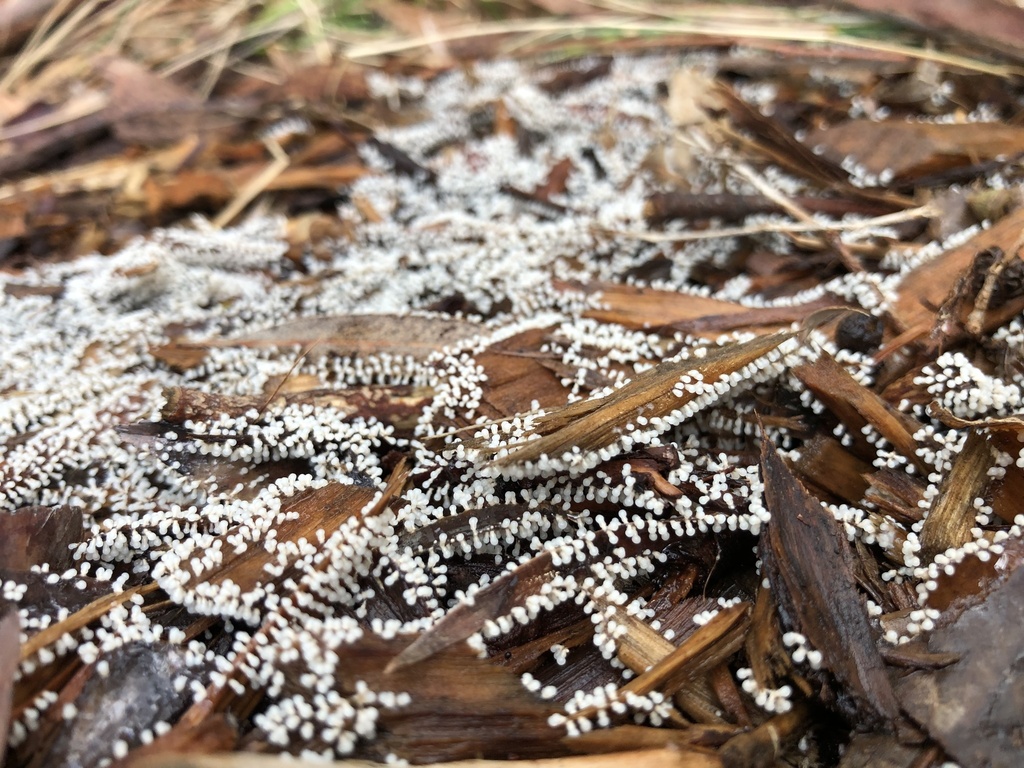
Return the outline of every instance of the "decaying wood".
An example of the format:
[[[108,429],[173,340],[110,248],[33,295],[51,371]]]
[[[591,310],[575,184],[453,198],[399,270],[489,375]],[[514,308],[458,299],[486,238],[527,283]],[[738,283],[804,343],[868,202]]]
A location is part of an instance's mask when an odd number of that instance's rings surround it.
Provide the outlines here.
[[[961,546],[971,539],[970,529],[976,526],[974,518],[974,500],[982,495],[988,480],[988,472],[993,464],[992,452],[985,436],[978,432],[970,431],[963,448],[954,460],[952,468],[940,486],[939,493],[931,505],[921,531],[922,548],[927,557],[931,557],[949,548]]]
[[[764,440],[761,457],[767,505],[775,513],[763,540],[762,551],[771,585],[778,600],[782,622],[806,636],[813,647],[823,654],[823,667],[843,683],[844,690],[836,703],[844,711],[875,722],[880,720],[892,729],[900,718],[899,707],[873,639],[861,599],[855,590],[846,540],[837,523],[806,491],[785,464],[775,448]]]

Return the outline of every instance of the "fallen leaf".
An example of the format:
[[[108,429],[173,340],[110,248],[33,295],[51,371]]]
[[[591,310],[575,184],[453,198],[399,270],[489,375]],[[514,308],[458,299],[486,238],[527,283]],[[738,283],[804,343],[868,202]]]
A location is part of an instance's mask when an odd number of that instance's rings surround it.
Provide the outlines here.
[[[833,126],[812,131],[806,138],[806,145],[820,150],[825,157],[839,164],[851,157],[869,173],[878,178],[883,185],[892,180],[905,181],[970,163],[1003,155],[1010,156],[1024,152],[1024,128],[997,123],[970,122],[960,123],[933,123],[902,120],[879,121],[865,120],[852,120]]]

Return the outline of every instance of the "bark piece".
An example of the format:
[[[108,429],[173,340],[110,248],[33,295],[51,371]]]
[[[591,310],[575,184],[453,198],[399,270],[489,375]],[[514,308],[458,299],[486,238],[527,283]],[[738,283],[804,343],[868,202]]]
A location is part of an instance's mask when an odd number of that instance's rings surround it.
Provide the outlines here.
[[[898,291],[898,297],[893,305],[893,313],[906,328],[923,327],[930,330],[934,325],[938,310],[943,304],[959,276],[971,267],[977,254],[995,246],[1011,254],[1024,226],[1024,208],[1014,211],[988,229],[981,232],[962,245],[952,249],[912,270],[901,282]],[[989,330],[1001,324],[1020,311],[1015,299],[996,311],[990,311],[984,327]]]
[[[855,587],[854,575],[846,538],[838,522],[804,489],[769,441],[762,440],[761,468],[765,491],[765,503],[772,516],[762,536],[762,555],[767,576],[778,602],[783,625],[804,635],[812,647],[822,653],[823,665],[842,685],[837,702],[841,711],[865,724],[891,729],[899,718],[899,708],[869,626],[861,598]]]
[[[192,606],[196,613],[215,615],[222,610],[232,610],[234,606],[225,609],[218,606],[216,598],[211,602],[198,597],[200,591],[205,598],[223,588],[230,594],[247,593],[268,582],[279,584],[290,578],[299,579],[298,569],[292,563],[273,576],[263,567],[278,562],[277,549],[268,550],[263,540],[250,541],[240,548],[235,545],[239,530],[232,529],[219,537],[213,548],[222,552],[217,565],[207,572],[203,570],[200,559],[192,557],[189,561],[171,554],[166,571],[156,579],[170,590],[180,591],[182,585],[190,593],[183,601],[199,603]],[[278,547],[288,548],[303,539],[308,542],[317,541],[317,530],[323,530],[328,537],[347,519],[360,513],[374,496],[374,489],[360,486],[331,483],[322,487],[300,493],[284,502],[275,517],[274,528]],[[187,577],[183,582],[181,570]]]
[[[814,394],[826,404],[846,427],[849,433],[857,438],[866,424],[870,424],[892,444],[894,448],[922,471],[927,472],[927,466],[917,454],[917,444],[913,436],[919,425],[913,418],[897,410],[875,393],[858,383],[848,371],[840,365],[827,352],[822,352],[814,362],[797,366],[793,372]]]
[[[914,672],[898,683],[897,688],[902,705],[955,760],[962,765],[1015,766],[1020,763],[1020,734],[1024,726],[1024,675],[1019,661],[1024,655],[1024,639],[1019,630],[1024,622],[1024,568],[1018,568],[980,604],[965,611],[952,625],[936,630],[929,639],[927,647],[934,652],[950,652],[960,655],[960,661],[941,670]]]
[[[696,400],[697,396],[688,390],[676,395],[675,387],[684,374],[699,374],[703,382],[710,385],[773,353],[779,345],[793,336],[790,332],[755,338],[751,341],[709,348],[704,356],[667,361],[637,375],[629,382],[605,397],[587,399],[552,410],[535,419],[532,432],[539,437],[509,447],[507,453],[495,459],[495,464],[502,465],[539,460],[543,456],[559,458],[568,453],[595,451],[611,445],[629,430],[641,415],[647,419],[665,417]],[[497,453],[486,444],[467,439],[467,447]]]
[[[105,677],[95,672],[95,666],[83,669],[77,681],[71,681],[70,686],[81,684],[81,691],[73,701],[78,713],[74,719],[57,723],[56,732],[47,743],[44,753],[37,756],[40,765],[92,766],[110,754],[111,745],[121,739],[131,746],[140,743],[141,733],[161,721],[172,722],[187,705],[190,698],[190,690],[175,691],[174,680],[182,674],[195,680],[197,671],[188,669],[185,650],[161,644],[152,645],[134,644],[118,650],[107,657],[111,673]]]
[[[83,531],[82,510],[65,505],[54,506],[34,506],[22,507],[11,513],[0,514],[0,561],[5,569],[27,571],[34,565],[50,564],[52,571],[60,573],[73,563],[70,547],[81,539]]]
[[[961,451],[953,460],[952,469],[944,478],[921,529],[922,552],[927,560],[932,560],[938,554],[952,547],[960,547],[972,539],[971,530],[976,525],[975,518],[974,499],[981,496],[988,481],[988,470],[993,464],[993,456],[985,435],[977,431],[971,431]]]
[[[0,672],[0,767],[3,763],[3,754],[7,746],[7,739],[12,709],[14,687],[19,657],[20,620],[17,610],[11,610],[9,604],[0,601]]]

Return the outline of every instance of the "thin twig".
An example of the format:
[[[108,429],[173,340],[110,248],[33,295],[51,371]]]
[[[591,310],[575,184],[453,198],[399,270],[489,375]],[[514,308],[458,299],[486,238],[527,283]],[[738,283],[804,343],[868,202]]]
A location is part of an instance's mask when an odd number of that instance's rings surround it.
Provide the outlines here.
[[[653,243],[674,242],[687,242],[770,233],[838,232],[865,230],[893,225],[916,219],[926,218],[936,215],[936,210],[930,204],[915,208],[856,221],[822,222],[815,220],[807,222],[788,222],[768,223],[708,230],[673,233],[657,233],[640,230],[604,230],[609,234]]]

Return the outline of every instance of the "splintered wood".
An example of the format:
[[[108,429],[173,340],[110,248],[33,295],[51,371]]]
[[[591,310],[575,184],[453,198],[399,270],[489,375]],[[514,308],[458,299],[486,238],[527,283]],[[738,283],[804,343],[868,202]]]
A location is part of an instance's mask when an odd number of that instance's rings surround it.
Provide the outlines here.
[[[33,265],[0,276],[0,723],[6,765],[260,765],[268,753],[343,762],[580,767],[1005,764],[1022,727],[1019,639],[1024,478],[1024,282],[1018,101],[998,76],[951,66],[929,48],[926,68],[887,50],[837,48],[827,67],[786,44],[756,51],[706,40],[701,53],[601,57],[556,65],[507,61],[371,68],[325,63],[258,86],[236,73],[192,91],[115,58],[104,70],[113,99],[63,125],[0,128],[0,167],[48,174],[0,188],[5,252]],[[75,205],[98,221],[101,204],[148,210],[154,224],[179,207],[231,218],[250,202],[285,217],[254,216],[228,231],[201,220],[130,240],[120,231],[85,240],[111,254],[38,263],[32,254],[67,246]],[[135,145],[140,165],[115,167],[97,151],[91,180],[47,163],[63,142],[98,132]],[[437,20],[438,44],[421,55],[449,61],[457,41],[442,12],[417,7],[416,24]],[[411,23],[397,3],[379,11]],[[22,61],[12,83],[35,71]]]

